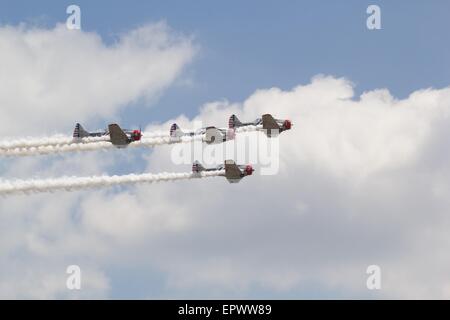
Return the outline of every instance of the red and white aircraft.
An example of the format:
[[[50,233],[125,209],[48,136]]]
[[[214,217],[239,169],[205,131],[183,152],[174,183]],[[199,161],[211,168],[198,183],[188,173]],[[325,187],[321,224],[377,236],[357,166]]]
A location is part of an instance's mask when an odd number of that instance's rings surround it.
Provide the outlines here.
[[[174,139],[180,138],[184,136],[191,137],[204,135],[203,141],[209,144],[215,144],[224,142],[229,140],[233,140],[235,137],[235,130],[231,128],[219,128],[212,126],[202,128],[195,130],[185,131],[181,130],[179,126],[175,122],[170,129],[170,137]]]

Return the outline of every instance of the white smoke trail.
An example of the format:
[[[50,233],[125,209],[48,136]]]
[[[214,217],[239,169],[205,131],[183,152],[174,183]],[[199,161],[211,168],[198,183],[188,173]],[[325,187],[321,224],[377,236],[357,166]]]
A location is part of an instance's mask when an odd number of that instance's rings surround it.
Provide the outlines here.
[[[102,141],[98,141],[100,142],[82,144],[84,143],[76,143],[61,145],[52,145],[24,148],[4,149],[0,149],[0,156],[23,156],[42,155],[54,153],[70,152],[75,151],[86,151],[93,150],[108,149],[113,147],[110,142]]]
[[[45,146],[51,146],[66,145],[76,143],[92,143],[104,141],[109,141],[109,136],[97,137],[90,137],[82,138],[77,141],[74,140],[74,138],[66,136],[51,136],[53,137],[31,138],[25,138],[8,141],[0,141],[0,150],[16,149],[21,148],[29,148]]]
[[[108,141],[97,141],[99,142],[83,143],[74,143],[62,145],[51,145],[34,147],[24,148],[0,149],[0,156],[23,156],[44,155],[48,154],[70,152],[82,151],[105,150],[116,148],[116,147]],[[154,138],[142,138],[141,141],[131,143],[126,147],[151,147],[161,145],[177,143],[184,143],[191,142],[195,140],[201,139],[201,136],[185,137],[174,139],[168,136],[164,137]]]
[[[127,146],[132,147],[152,147],[158,145],[170,144],[181,143],[187,143],[195,141],[201,141],[203,137],[202,135],[195,135],[197,136],[193,136],[171,137],[170,136],[155,138],[143,138],[138,142],[131,143]]]
[[[20,193],[28,194],[31,193],[38,193],[60,191],[60,190],[71,191],[89,188],[109,187],[111,186],[128,184],[151,183],[165,181],[171,181],[192,179],[218,176],[226,174],[224,170],[211,171],[198,173],[184,172],[186,173],[169,173],[165,172],[156,174],[147,173],[141,174],[133,174],[118,176],[103,176],[81,177],[64,177],[53,179],[41,179],[4,181],[0,181],[0,195],[8,195]]]

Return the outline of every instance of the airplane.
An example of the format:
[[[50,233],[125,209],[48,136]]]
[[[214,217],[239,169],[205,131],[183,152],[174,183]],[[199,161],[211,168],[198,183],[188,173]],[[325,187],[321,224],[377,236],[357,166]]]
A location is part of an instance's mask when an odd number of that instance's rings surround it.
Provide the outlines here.
[[[181,130],[179,126],[175,122],[170,129],[170,137],[174,139],[180,138],[184,136],[191,136],[189,137],[200,135],[205,135],[203,141],[209,144],[215,144],[224,142],[235,138],[235,130],[231,128],[217,128],[213,126],[206,127],[193,131],[185,131]]]
[[[232,160],[225,160],[224,164],[218,166],[214,168],[205,168],[197,161],[194,162],[192,168],[193,173],[199,173],[203,171],[210,171],[225,170],[225,173],[220,176],[225,176],[227,180],[231,183],[238,183],[244,177],[252,174],[254,170],[251,165],[238,165]]]
[[[73,135],[74,140],[77,141],[87,137],[100,137],[109,135],[110,139],[109,141],[115,146],[119,148],[125,147],[132,142],[141,140],[142,134],[141,129],[137,130],[131,130],[121,129],[118,124],[109,124],[108,129],[96,132],[89,132],[84,129],[81,124],[77,123],[74,130]]]
[[[255,126],[262,125],[262,128],[268,137],[271,137],[272,130],[276,130],[280,133],[287,130],[290,130],[292,126],[292,121],[288,120],[275,119],[271,114],[266,114],[262,115],[262,117],[257,119],[252,122],[243,123],[238,119],[236,115],[232,114],[229,119],[229,128],[234,129],[239,127],[248,126],[250,125]]]

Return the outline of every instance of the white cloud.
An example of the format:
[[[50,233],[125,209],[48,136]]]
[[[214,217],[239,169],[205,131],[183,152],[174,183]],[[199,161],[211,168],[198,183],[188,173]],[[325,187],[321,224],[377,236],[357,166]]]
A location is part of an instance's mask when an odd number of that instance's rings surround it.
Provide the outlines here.
[[[185,128],[200,119],[206,124],[226,126],[229,115],[236,112],[241,120],[252,120],[266,111],[280,118],[292,118],[294,128],[280,136],[281,164],[278,176],[249,176],[239,184],[231,185],[221,178],[180,182],[95,192],[11,197],[0,201],[0,245],[3,253],[0,262],[7,272],[0,275],[0,294],[4,297],[69,297],[54,277],[69,264],[87,265],[95,280],[85,294],[102,297],[113,294],[115,279],[108,273],[110,268],[152,270],[160,273],[159,290],[150,282],[141,283],[151,297],[273,297],[308,297],[312,292],[321,297],[425,297],[448,298],[450,284],[446,272],[450,265],[449,211],[450,207],[449,130],[450,88],[420,90],[401,100],[392,97],[387,89],[375,90],[354,98],[353,86],[348,80],[319,76],[309,84],[286,90],[275,88],[258,90],[242,103],[214,102],[206,104],[195,119],[177,118]],[[55,112],[46,129],[77,116],[84,120],[91,117],[92,100],[99,104],[97,117],[111,117],[129,101],[157,92],[169,84],[192,55],[192,47],[187,40],[173,39],[165,27],[155,26],[128,33],[115,46],[105,46],[95,34],[70,34],[84,49],[72,56],[74,65],[82,65],[80,72],[60,62],[63,73],[74,73],[75,80],[57,72],[47,75],[44,61],[54,61],[49,52],[72,52],[60,33],[67,33],[59,27],[51,31],[3,28],[3,42],[19,48],[17,58],[27,63],[8,89],[0,89],[0,101],[34,115],[27,123],[42,122],[48,113]],[[90,167],[87,163],[99,163],[100,155],[94,154],[83,163],[77,159],[65,160],[49,165],[29,159],[18,162],[7,174],[31,174],[38,169],[46,175],[64,174],[67,162],[74,172],[96,173],[106,169],[101,165]],[[170,162],[170,147],[161,147],[146,158],[148,171],[190,169],[173,166]],[[373,263],[382,268],[382,290],[376,293],[366,290],[366,267]],[[156,59],[149,56],[154,55],[164,61],[173,55],[180,66],[157,77],[158,72],[141,72]],[[57,105],[72,96],[63,83],[74,85],[81,81],[70,104],[78,109],[59,113]],[[14,111],[2,125],[6,128],[22,121]],[[122,66],[120,80],[111,78],[111,67]],[[28,99],[39,100],[40,111],[32,113]],[[55,43],[52,50],[38,49],[52,36]],[[137,277],[146,279],[144,274],[115,274],[114,277]],[[27,275],[35,269],[39,270],[31,287]],[[171,121],[153,128],[167,130]],[[121,90],[122,78],[133,79]],[[58,98],[53,97],[51,88],[58,88]],[[94,56],[84,53],[86,49],[95,52]],[[23,284],[16,286],[8,278]],[[84,74],[91,71],[89,80]]]

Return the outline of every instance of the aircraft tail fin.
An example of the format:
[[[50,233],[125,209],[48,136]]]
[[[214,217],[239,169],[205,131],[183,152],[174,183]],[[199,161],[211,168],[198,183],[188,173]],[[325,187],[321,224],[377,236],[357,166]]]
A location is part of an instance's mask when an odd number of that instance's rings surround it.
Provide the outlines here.
[[[170,130],[170,137],[171,137],[175,138],[180,137],[184,135],[183,131],[180,128],[175,122],[171,127]]]
[[[199,161],[195,160],[192,166],[192,172],[197,173],[198,173],[205,170],[205,168],[201,165]]]
[[[74,130],[73,134],[73,138],[82,138],[87,137],[89,136],[89,132],[88,132],[84,129],[80,123],[77,123]]]
[[[228,124],[230,129],[242,126],[242,122],[239,120],[235,114],[232,114],[229,119],[229,123]]]

